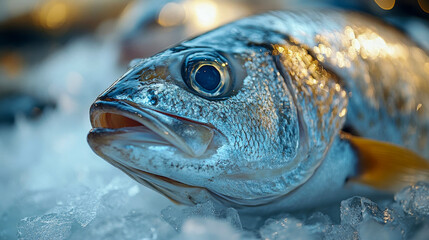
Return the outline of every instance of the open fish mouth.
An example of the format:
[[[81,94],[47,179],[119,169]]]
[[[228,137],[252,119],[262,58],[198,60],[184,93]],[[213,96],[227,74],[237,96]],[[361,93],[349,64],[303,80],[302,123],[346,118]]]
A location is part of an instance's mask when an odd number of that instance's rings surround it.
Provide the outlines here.
[[[151,173],[127,163],[127,154],[123,152],[123,160],[118,161],[116,157],[110,156],[109,151],[105,151],[110,145],[118,142],[146,148],[153,146],[169,146],[180,150],[184,156],[192,158],[204,157],[209,154],[207,150],[216,147],[212,143],[214,135],[219,132],[208,123],[203,123],[157,110],[133,105],[134,104],[121,100],[98,100],[91,106],[90,113],[90,119],[92,128],[88,135],[88,142],[91,147],[98,155],[136,180],[144,185],[153,189],[163,194],[173,200],[186,204],[194,204],[199,201],[190,197],[198,195],[206,197],[210,195],[205,188],[189,185],[164,176]]]
[[[162,145],[173,146],[189,156],[195,158],[202,156],[205,153],[213,139],[216,130],[208,124],[199,122],[189,119],[149,108],[135,106],[131,103],[124,101],[112,100],[114,101],[97,101],[91,106],[90,115],[91,123],[93,128],[88,135],[88,139],[90,143],[95,138],[102,138],[106,139],[111,138],[118,140],[122,139],[131,142],[148,145]]]

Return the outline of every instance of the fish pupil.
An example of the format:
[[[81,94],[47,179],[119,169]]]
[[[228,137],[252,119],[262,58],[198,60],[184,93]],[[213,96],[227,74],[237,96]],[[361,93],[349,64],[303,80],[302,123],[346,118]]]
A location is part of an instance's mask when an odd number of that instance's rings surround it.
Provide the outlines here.
[[[201,67],[200,67],[196,73],[195,76],[195,80],[200,86],[206,90],[211,91],[215,90],[218,86],[220,82],[221,78],[219,71],[214,67],[209,65],[205,65]]]

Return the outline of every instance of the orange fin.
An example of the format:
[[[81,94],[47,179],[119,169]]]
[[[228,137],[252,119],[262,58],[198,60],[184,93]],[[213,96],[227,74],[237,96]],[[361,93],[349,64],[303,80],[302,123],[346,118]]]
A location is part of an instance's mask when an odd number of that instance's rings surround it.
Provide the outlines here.
[[[348,140],[357,153],[359,161],[359,171],[358,175],[349,181],[357,182],[371,186],[378,189],[396,192],[406,186],[421,181],[429,181],[429,161],[425,159],[408,149],[389,143],[353,136],[343,132],[341,136],[343,140]]]

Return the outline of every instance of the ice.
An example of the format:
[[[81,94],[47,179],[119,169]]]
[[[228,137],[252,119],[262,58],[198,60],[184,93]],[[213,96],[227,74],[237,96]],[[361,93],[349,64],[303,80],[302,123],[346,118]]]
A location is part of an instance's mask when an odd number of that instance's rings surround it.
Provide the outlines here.
[[[371,219],[373,219],[378,222],[384,222],[384,217],[383,212],[379,209],[377,204],[366,198],[362,197],[352,197],[352,198],[345,200],[341,202],[341,224],[348,224],[352,226],[356,226],[362,222]]]
[[[72,221],[69,217],[60,214],[56,214],[52,213],[36,217],[27,217],[21,220],[17,228],[18,234],[18,239],[67,239],[71,235]]]
[[[341,224],[343,225],[333,225],[329,232],[328,231],[324,237],[325,240],[339,240],[337,239],[346,240],[359,240],[359,236],[357,230],[350,225],[346,224]]]
[[[309,230],[308,231],[315,235],[320,236],[322,236],[328,232],[331,231],[332,226],[332,222],[329,216],[320,212],[314,212],[314,213],[304,220],[305,227]]]
[[[158,214],[150,214],[146,212],[138,211],[132,211],[122,216],[105,216],[101,218],[97,218],[86,228],[81,231],[75,232],[71,239],[144,239],[170,239],[178,234],[171,227],[161,219]]]
[[[395,232],[400,236],[406,237],[411,226],[414,220],[405,216],[404,212],[398,207],[397,203],[389,202],[383,211],[378,204],[364,197],[353,197],[341,202],[341,225],[349,225],[354,229],[359,230],[360,236],[364,233],[373,231],[382,236],[384,231],[386,236],[387,236],[389,232]]]
[[[401,233],[400,230],[384,225],[372,219],[367,221],[366,221],[359,225],[358,229],[359,237],[362,240],[380,240],[384,239],[389,240],[398,240],[402,239]]]
[[[161,211],[162,218],[178,231],[182,229],[184,223],[188,220],[192,218],[221,218],[233,226],[238,229],[242,229],[241,221],[238,214],[237,210],[230,208],[222,208],[216,207],[214,203],[210,201],[206,201],[208,202],[202,204],[198,204],[192,207],[169,206]]]
[[[315,237],[307,230],[302,222],[294,218],[290,217],[286,217],[280,220],[268,219],[265,224],[260,230],[260,234],[263,239],[270,240],[283,240],[294,239],[298,240],[315,239]]]
[[[416,184],[405,188],[401,191],[395,195],[395,200],[400,203],[401,206],[405,212],[411,215],[422,216],[429,216],[429,183],[421,182]]]
[[[332,230],[332,222],[329,216],[320,212],[312,212],[314,213],[298,214],[288,214],[283,216],[279,218],[271,219],[266,220],[265,224],[260,230],[260,234],[263,239],[323,239],[326,234]]]
[[[209,218],[190,218],[184,222],[182,227],[181,234],[175,239],[186,240],[198,240],[202,239],[209,240],[228,239],[232,240],[249,239],[256,239],[248,233],[241,231],[234,227],[228,222],[219,219]]]

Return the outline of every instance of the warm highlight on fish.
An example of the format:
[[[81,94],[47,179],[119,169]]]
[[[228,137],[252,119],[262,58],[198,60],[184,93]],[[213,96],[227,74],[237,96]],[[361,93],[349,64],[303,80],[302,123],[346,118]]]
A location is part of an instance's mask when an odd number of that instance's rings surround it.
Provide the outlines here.
[[[185,204],[201,203],[209,200],[252,213],[308,208],[339,200],[354,194],[368,195],[397,190],[405,185],[429,178],[429,55],[400,31],[374,18],[356,13],[325,11],[275,12],[242,19],[181,43],[150,58],[141,60],[96,99],[90,110],[92,129],[88,136],[89,145],[100,156],[139,182],[163,194],[174,201]]]

